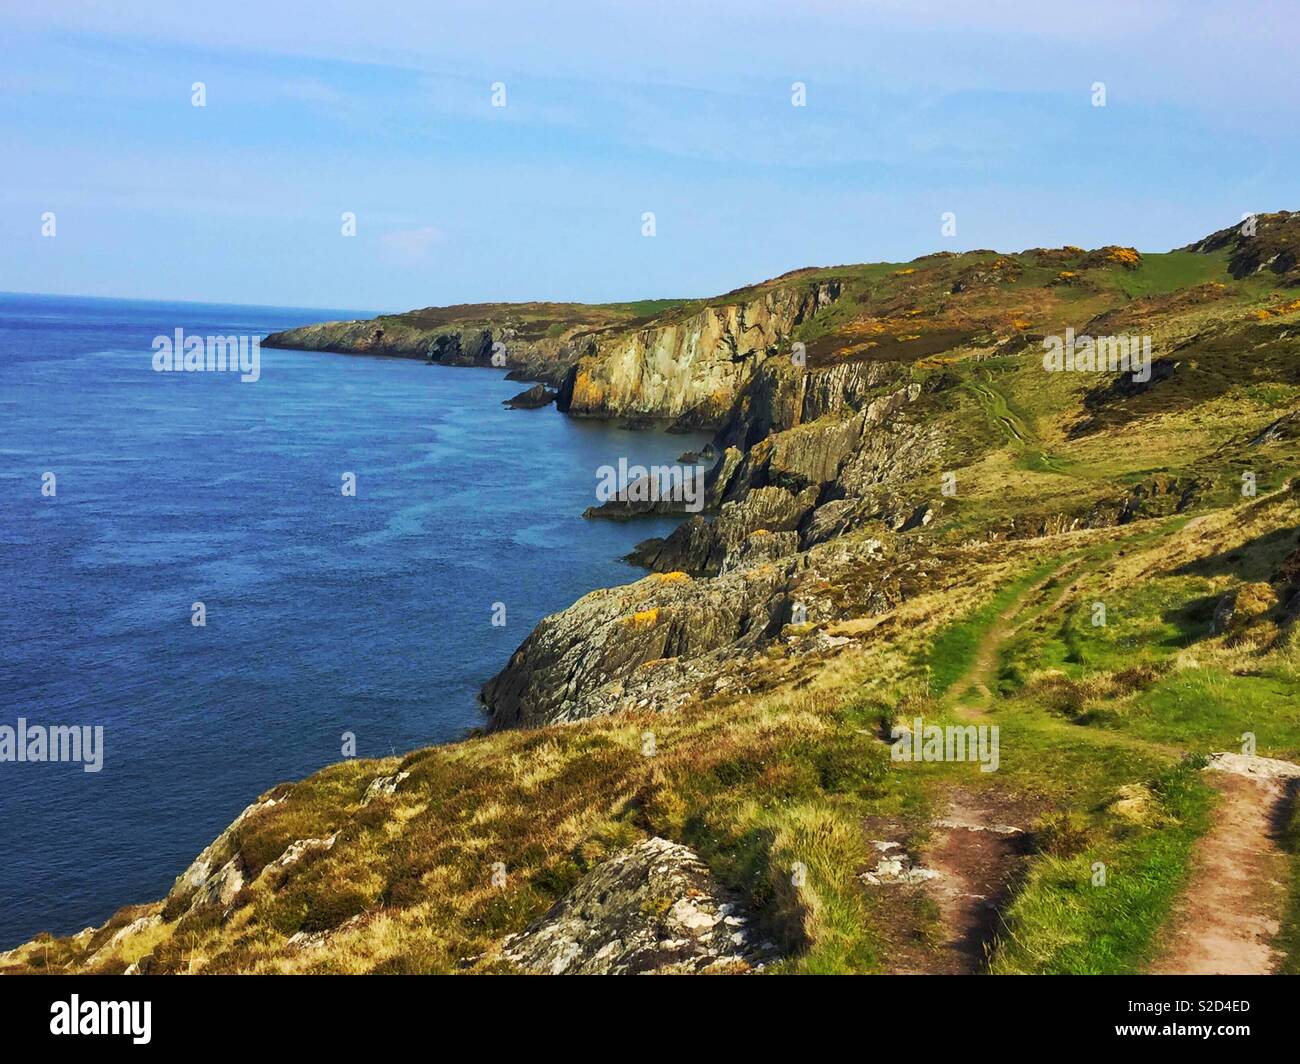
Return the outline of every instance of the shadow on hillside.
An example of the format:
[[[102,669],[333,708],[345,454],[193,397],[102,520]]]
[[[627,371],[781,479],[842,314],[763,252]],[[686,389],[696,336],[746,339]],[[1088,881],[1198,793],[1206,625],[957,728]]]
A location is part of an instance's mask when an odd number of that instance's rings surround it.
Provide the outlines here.
[[[1276,575],[1281,562],[1300,542],[1296,529],[1288,527],[1275,530],[1255,538],[1229,551],[1212,554],[1185,564],[1172,570],[1173,575],[1198,576],[1208,578],[1219,576],[1232,576],[1246,582],[1270,580]]]

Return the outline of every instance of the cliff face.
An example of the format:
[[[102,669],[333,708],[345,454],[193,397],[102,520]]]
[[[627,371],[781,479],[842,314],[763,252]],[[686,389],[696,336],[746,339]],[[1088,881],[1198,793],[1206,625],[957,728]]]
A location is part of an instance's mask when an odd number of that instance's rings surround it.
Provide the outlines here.
[[[582,329],[563,329],[558,336],[529,337],[510,324],[423,327],[397,318],[321,323],[272,334],[263,342],[266,347],[412,358],[448,365],[508,368],[517,379],[539,380],[558,386],[587,342]],[[500,353],[498,363],[493,363],[493,353]]]
[[[580,417],[638,417],[673,420],[682,429],[715,428],[723,422],[742,387],[767,358],[791,354],[790,341],[793,331],[840,297],[841,285],[834,281],[776,286],[744,301],[706,306],[691,315],[598,341],[569,372],[559,400],[561,409]]]

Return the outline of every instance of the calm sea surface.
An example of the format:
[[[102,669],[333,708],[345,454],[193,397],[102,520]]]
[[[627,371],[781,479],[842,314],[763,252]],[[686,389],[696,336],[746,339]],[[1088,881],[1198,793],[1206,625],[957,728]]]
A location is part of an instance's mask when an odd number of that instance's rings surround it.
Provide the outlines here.
[[[0,295],[0,724],[103,725],[105,765],[95,774],[71,764],[0,763],[0,949],[45,929],[61,935],[103,920],[122,904],[159,898],[202,847],[262,790],[340,759],[343,732],[355,732],[359,756],[379,756],[452,739],[483,721],[474,696],[540,618],[594,589],[642,576],[618,560],[637,540],[666,532],[674,522],[654,519],[624,525],[581,520],[604,463],[669,461],[704,438],[633,432],[568,419],[553,409],[513,412],[499,404],[525,386],[494,370],[430,367],[414,361],[262,350],[260,381],[241,384],[237,374],[152,372],[152,340],[174,332],[253,335],[357,312]],[[497,602],[506,604],[506,627],[489,623]],[[346,472],[356,474],[356,497],[340,493]],[[190,623],[195,602],[205,604],[206,626]],[[41,495],[45,473],[55,474],[57,495]]]

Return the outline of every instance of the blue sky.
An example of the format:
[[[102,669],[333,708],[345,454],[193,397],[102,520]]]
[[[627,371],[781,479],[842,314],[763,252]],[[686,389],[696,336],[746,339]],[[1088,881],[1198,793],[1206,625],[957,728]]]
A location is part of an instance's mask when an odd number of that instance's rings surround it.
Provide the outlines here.
[[[1300,208],[1300,65],[1293,60],[1297,13],[1285,3],[1101,0],[1084,3],[793,2],[423,3],[392,0],[190,4],[25,1],[0,13],[0,242],[0,290],[391,310],[444,303],[539,299],[600,301],[713,294],[805,265],[908,259],[933,250],[1122,242],[1157,251],[1188,242],[1251,211]],[[357,236],[340,236],[342,212],[356,213]],[[57,237],[40,236],[44,211],[56,213]],[[207,107],[191,106],[192,82],[206,84]],[[791,107],[793,82],[806,84],[807,107]],[[940,235],[943,212],[957,214],[956,236]],[[656,237],[640,235],[644,211],[656,213]],[[492,83],[506,84],[506,107],[492,107]],[[1106,107],[1091,104],[1096,81],[1106,84]]]

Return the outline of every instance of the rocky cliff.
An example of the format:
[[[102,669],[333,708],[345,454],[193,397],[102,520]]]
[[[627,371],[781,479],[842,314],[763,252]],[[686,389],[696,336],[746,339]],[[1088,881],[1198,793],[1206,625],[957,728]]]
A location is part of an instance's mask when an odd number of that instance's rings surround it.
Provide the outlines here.
[[[514,304],[477,304],[425,309],[371,319],[319,323],[271,334],[263,342],[266,347],[412,358],[453,366],[494,366],[508,369],[513,378],[542,381],[557,386],[566,378],[569,368],[608,331],[638,326],[664,308],[678,306],[676,301],[649,301],[638,304],[589,305],[540,303]]]
[[[266,347],[412,358],[445,365],[507,368],[516,379],[543,381],[559,385],[578,356],[579,347],[572,343],[573,337],[522,339],[509,325],[424,329],[402,322],[357,321],[320,323],[269,335],[263,342]]]
[[[727,415],[738,393],[762,363],[773,356],[791,357],[790,340],[796,328],[836,301],[842,289],[836,281],[777,285],[735,302],[713,302],[688,315],[677,314],[643,328],[598,340],[568,373],[559,401],[561,409],[579,417],[639,417],[670,420],[683,430],[718,426]]]

